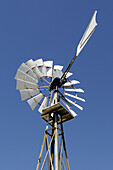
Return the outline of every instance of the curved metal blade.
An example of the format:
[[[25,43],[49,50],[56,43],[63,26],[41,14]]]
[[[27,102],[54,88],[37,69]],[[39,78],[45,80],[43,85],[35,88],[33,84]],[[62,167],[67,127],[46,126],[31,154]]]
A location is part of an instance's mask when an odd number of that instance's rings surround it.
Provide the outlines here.
[[[19,68],[18,70],[22,71],[35,79],[38,80],[38,78],[34,72],[24,63],[22,63]],[[17,72],[16,74],[15,78],[17,76]]]
[[[75,118],[77,115],[71,108],[68,108],[68,109]]]
[[[68,101],[81,110],[83,110],[83,108],[77,104],[76,104],[72,101],[67,98],[66,98]]]
[[[69,77],[74,74],[70,72],[68,72],[66,76],[67,79]]]
[[[61,70],[53,70],[53,78],[59,77],[60,79],[63,74]]]
[[[38,78],[34,72],[24,63],[22,63],[18,70],[20,70],[27,74],[35,79],[39,79]]]
[[[41,114],[43,112],[41,111],[47,107],[48,98],[46,97],[45,97],[41,105],[38,110]]]
[[[30,106],[33,111],[37,105],[43,97],[43,94],[41,92],[40,94],[28,100],[27,101]]]
[[[45,66],[44,65],[37,68],[39,69],[39,70],[43,76],[47,76],[47,71]]]
[[[79,88],[80,89],[65,89],[65,91],[78,92],[84,93],[84,90],[83,90]]]
[[[43,77],[43,75],[40,71],[38,67],[37,66],[32,69],[33,71],[38,77],[39,78]]]
[[[35,73],[34,74],[33,70],[29,69],[29,71],[25,73],[37,80],[39,79]]]
[[[62,103],[66,106],[72,115],[74,117],[78,115],[65,103],[61,98]]]
[[[85,102],[85,100],[84,99],[70,94],[66,93],[64,94],[68,96],[79,100]]]
[[[33,70],[33,71],[38,77],[39,78],[44,77],[42,76],[46,76],[46,72],[45,74],[46,71],[45,66],[44,69],[43,66],[44,66],[44,65],[42,59],[41,60],[41,64],[40,62],[41,68],[43,68],[43,70],[43,71],[42,73],[36,64],[36,62],[31,59],[32,60],[27,61],[26,64],[29,68]],[[40,61],[40,60],[39,59],[39,61]]]
[[[43,60],[41,59],[37,59],[39,60],[34,61],[37,66],[40,67],[38,66],[43,66]]]
[[[35,62],[31,59],[27,61],[26,64],[30,69],[31,69],[35,67],[36,67],[36,66]]]
[[[53,61],[44,61],[43,64],[44,64],[43,69],[45,68],[45,74],[42,75],[49,77],[52,77],[52,71]]]
[[[32,89],[22,89],[24,90],[20,90],[21,98],[22,102],[23,101],[39,93],[39,90],[37,88],[36,90]]]
[[[59,90],[58,92],[61,96],[61,98],[65,101],[72,107],[72,105],[66,98]]]
[[[58,65],[54,65],[54,70],[58,70],[62,71],[63,67],[64,66]]]
[[[50,77],[52,78],[52,73],[53,69],[48,67],[46,68],[47,74],[47,75],[45,76]]]
[[[67,87],[68,87],[75,84],[79,84],[80,82],[76,80],[72,80],[71,82],[67,82],[62,86]]]
[[[19,70],[20,70],[26,73],[29,69],[29,67],[24,63],[22,63],[19,68]]]
[[[53,66],[53,61],[44,61],[44,66],[47,67],[52,68]]]
[[[22,71],[18,69],[17,73],[15,77],[15,79],[19,79],[27,81],[33,83],[38,83],[38,80],[35,79],[28,75]]]
[[[36,64],[36,67],[33,69],[34,71],[38,76],[40,78],[44,76],[46,76],[46,66],[45,68],[44,63],[42,59],[39,59],[33,62]]]
[[[38,88],[37,84],[31,83],[23,80],[17,79],[16,89],[18,90],[23,89],[37,89]]]

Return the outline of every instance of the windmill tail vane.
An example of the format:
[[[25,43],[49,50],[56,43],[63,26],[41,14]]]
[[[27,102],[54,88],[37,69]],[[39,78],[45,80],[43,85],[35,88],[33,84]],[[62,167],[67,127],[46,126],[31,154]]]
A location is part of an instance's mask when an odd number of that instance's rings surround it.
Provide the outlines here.
[[[47,126],[45,132],[44,138],[36,170],[38,170],[40,166],[40,160],[42,159],[42,155],[44,148],[45,142],[47,150],[43,161],[41,167],[42,170],[45,165],[46,160],[48,160],[48,169],[56,169],[54,170],[62,169],[66,167],[69,170],[69,164],[66,147],[63,128],[63,123],[72,119],[76,117],[77,115],[76,111],[71,108],[75,107],[77,111],[79,110],[83,110],[83,107],[81,107],[81,103],[86,101],[82,98],[79,95],[85,91],[77,86],[81,83],[77,80],[70,80],[69,77],[74,74],[69,71],[73,64],[76,58],[79,54],[93,33],[96,27],[97,27],[96,18],[97,11],[95,11],[89,24],[86,30],[77,47],[77,51],[65,71],[63,73],[63,66],[59,65],[53,65],[53,61],[43,61],[42,59],[38,59],[34,61],[31,59],[25,63],[22,63],[18,69],[15,77],[16,81],[16,89],[20,91],[21,99],[23,102],[26,99],[32,110],[34,110],[38,104],[40,105],[38,110],[41,114],[42,119],[47,122]],[[63,161],[63,152],[65,156],[65,161]],[[49,124],[52,128],[48,129]],[[47,139],[49,135],[50,139]],[[55,167],[53,166],[55,161]],[[59,154],[58,152],[59,149]]]

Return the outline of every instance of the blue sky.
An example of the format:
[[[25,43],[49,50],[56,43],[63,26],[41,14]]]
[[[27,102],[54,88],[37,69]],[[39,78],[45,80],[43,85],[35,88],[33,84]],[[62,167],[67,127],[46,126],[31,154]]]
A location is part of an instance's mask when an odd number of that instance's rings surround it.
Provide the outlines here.
[[[88,0],[83,1],[73,0],[67,1],[69,0],[31,0],[9,0],[1,0],[0,4],[0,73],[1,81],[0,86],[1,90],[0,105],[0,170],[34,170],[37,162],[46,124],[41,118],[39,113],[36,108],[33,112],[26,102],[21,101],[19,92],[16,89],[16,82],[14,79],[16,72],[21,63],[27,61],[32,58],[34,60],[41,58],[44,60],[53,60],[55,64],[63,65],[65,69],[74,55],[77,46],[95,10],[97,10],[97,20],[98,26],[90,39],[74,63],[70,71],[74,73],[71,78],[79,80],[81,83],[80,87],[82,87],[85,91],[84,96],[86,103],[82,105],[84,108],[83,112],[77,110],[78,115],[77,118],[65,124],[64,127],[69,160],[71,170],[113,170],[113,88],[113,26],[112,22],[113,18],[113,2],[109,0],[108,1]]]

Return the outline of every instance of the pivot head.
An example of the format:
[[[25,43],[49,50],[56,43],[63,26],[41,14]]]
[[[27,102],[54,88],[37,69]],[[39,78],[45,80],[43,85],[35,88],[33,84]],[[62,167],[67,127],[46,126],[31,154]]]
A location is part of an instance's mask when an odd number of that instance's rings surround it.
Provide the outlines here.
[[[57,88],[55,87],[61,88],[63,84],[65,84],[67,81],[66,77],[61,83],[61,78],[57,77],[51,82],[49,89],[51,91],[55,89]]]

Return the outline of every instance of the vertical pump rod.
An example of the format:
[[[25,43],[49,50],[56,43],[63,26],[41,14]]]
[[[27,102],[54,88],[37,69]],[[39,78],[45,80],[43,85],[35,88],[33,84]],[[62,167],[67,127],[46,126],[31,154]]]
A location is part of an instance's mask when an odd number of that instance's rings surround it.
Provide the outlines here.
[[[55,131],[55,170],[59,170],[59,164],[58,151],[58,116],[56,112],[54,116],[55,116],[55,121],[54,125]],[[57,104],[58,100],[58,87],[56,87],[55,98],[55,104]]]

